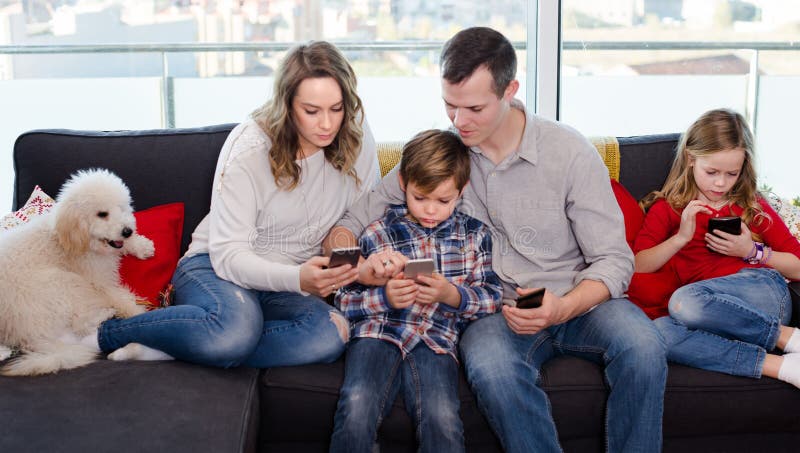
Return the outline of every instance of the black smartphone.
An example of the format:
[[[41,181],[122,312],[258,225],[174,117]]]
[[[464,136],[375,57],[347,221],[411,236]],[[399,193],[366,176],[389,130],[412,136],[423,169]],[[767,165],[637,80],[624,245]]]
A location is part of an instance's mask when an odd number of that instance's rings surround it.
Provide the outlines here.
[[[338,248],[332,250],[329,263],[327,268],[332,268],[347,264],[349,264],[356,268],[360,257],[360,247],[351,247],[349,248]]]
[[[541,306],[543,298],[545,292],[545,288],[540,288],[531,293],[526,295],[520,296],[516,299],[516,307],[524,309],[537,308]]]
[[[708,220],[708,231],[713,234],[713,230],[719,230],[734,235],[741,235],[741,219],[737,216],[729,216],[727,217],[713,217]]]

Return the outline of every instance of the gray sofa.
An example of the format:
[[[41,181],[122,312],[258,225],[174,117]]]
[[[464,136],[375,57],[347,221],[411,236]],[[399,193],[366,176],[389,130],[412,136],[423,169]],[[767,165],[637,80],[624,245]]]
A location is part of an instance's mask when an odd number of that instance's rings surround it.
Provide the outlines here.
[[[257,370],[246,368],[223,370],[176,362],[117,363],[102,360],[84,368],[43,377],[21,378],[0,377],[0,418],[4,432],[0,438],[0,452],[168,451],[173,452],[326,451],[343,371],[343,360],[330,364]],[[113,132],[53,130],[28,132],[17,140],[14,151],[14,207],[22,206],[36,183],[53,196],[70,173],[84,167],[105,167],[117,173],[129,184],[137,210],[180,200],[186,204],[182,246],[185,251],[193,229],[207,212],[216,157],[232,124],[204,128]],[[798,451],[800,444],[800,418],[792,415],[800,405],[800,390],[772,379],[750,380],[670,364],[664,415],[664,451],[698,451]],[[541,383],[551,398],[553,414],[565,452],[604,451],[604,410],[608,390],[600,367],[576,358],[558,358],[545,365]],[[677,134],[620,138],[620,180],[637,199],[663,183],[675,149]],[[460,391],[467,446],[469,452],[501,451],[500,445],[477,408],[462,376]],[[410,421],[399,399],[379,432],[381,451],[414,452],[414,438]],[[796,309],[800,297],[793,293]]]

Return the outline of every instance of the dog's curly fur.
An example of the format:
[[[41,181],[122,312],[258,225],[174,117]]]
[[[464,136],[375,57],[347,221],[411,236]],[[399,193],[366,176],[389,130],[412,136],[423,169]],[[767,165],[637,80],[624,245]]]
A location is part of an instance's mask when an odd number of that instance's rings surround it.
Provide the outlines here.
[[[143,260],[155,254],[152,241],[136,233],[136,227],[129,191],[120,178],[106,170],[96,169],[76,172],[61,188],[54,210],[6,232],[0,232],[0,345],[20,349],[21,355],[13,359],[0,370],[2,375],[38,375],[84,366],[97,358],[97,349],[80,343],[79,339],[95,331],[101,322],[114,316],[129,317],[143,312],[144,308],[136,303],[137,297],[119,282],[119,265],[122,254],[131,254]]]

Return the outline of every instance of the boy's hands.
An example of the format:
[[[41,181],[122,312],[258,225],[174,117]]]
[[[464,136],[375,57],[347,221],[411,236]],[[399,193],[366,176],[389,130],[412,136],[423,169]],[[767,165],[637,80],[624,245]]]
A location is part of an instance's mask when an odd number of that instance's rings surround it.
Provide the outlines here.
[[[401,272],[386,282],[385,289],[387,300],[390,306],[395,309],[403,309],[408,307],[414,303],[417,296],[419,286],[412,280],[405,278],[404,274]]]
[[[401,309],[407,308],[416,302],[425,305],[440,302],[458,308],[461,302],[461,295],[455,286],[444,278],[441,274],[435,273],[430,277],[421,275],[417,277],[417,281],[405,278],[404,272],[400,272],[388,281],[385,286],[387,301],[392,308]]]
[[[753,250],[754,241],[752,240],[751,231],[743,221],[741,227],[741,234],[737,236],[720,230],[715,230],[715,234],[706,233],[705,240],[708,247],[712,250],[723,255],[732,256],[739,258],[746,258]]]
[[[440,273],[434,273],[429,277],[424,275],[420,275],[416,278],[423,285],[418,285],[418,293],[415,301],[422,304],[430,304],[438,302],[442,302],[456,308],[460,307],[461,299],[461,295],[455,286],[444,278]]]

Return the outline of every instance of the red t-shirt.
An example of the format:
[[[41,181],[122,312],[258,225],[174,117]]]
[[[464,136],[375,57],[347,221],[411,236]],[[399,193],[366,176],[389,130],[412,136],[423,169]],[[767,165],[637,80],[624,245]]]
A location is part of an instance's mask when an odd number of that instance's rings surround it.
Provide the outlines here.
[[[698,281],[733,274],[746,267],[766,267],[760,264],[750,264],[737,257],[722,255],[711,250],[706,246],[705,237],[709,217],[741,216],[743,210],[738,206],[727,206],[718,211],[711,208],[713,214],[697,213],[696,218],[696,228],[693,238],[658,271],[651,274],[635,274],[629,289],[629,295],[632,301],[641,307],[653,318],[667,314],[667,304],[673,291],[681,286]],[[637,236],[634,246],[634,253],[651,248],[663,242],[679,231],[682,210],[676,211],[662,198],[652,205],[645,218],[642,228]],[[770,218],[771,222],[761,216],[747,226],[753,232],[759,234],[764,243],[776,251],[792,253],[800,258],[800,244],[791,233],[778,215],[763,198],[759,198],[759,203],[765,215]],[[657,291],[650,286],[657,280],[660,287]]]

